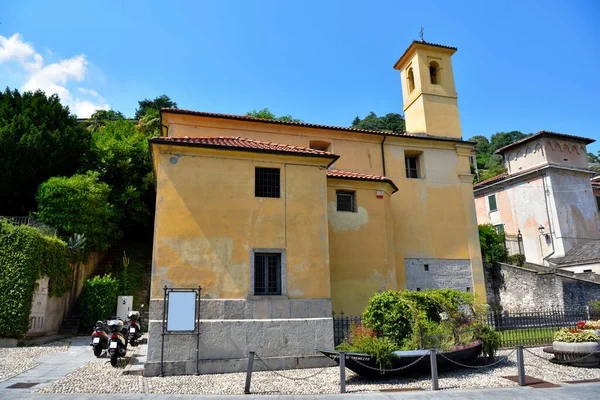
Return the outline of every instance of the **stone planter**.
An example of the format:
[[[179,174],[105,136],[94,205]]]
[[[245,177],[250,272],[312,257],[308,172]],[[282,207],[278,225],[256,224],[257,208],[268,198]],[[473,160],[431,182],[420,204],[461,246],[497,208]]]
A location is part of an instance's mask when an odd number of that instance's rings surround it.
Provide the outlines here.
[[[593,352],[597,353],[582,360],[571,362],[570,365],[581,367],[600,367],[600,342],[589,342],[573,343],[554,341],[552,347],[554,356],[557,361],[562,361],[577,360]]]

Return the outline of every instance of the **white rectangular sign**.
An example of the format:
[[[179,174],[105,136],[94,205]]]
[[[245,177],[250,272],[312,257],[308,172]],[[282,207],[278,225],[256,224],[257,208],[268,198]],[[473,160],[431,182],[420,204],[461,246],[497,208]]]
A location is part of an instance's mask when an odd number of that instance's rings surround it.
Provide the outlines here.
[[[195,331],[196,309],[196,291],[170,291],[168,295],[167,326],[167,331]]]

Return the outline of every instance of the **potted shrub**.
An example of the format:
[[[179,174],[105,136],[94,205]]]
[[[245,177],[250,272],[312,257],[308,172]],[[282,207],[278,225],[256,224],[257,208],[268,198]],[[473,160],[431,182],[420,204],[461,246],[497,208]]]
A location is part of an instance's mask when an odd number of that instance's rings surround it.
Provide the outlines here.
[[[576,328],[564,328],[556,332],[553,343],[553,350],[556,358],[563,361],[576,360],[594,352],[598,352],[598,354],[590,356],[582,360],[573,362],[571,365],[587,367],[600,365],[600,321],[582,321],[577,324]]]

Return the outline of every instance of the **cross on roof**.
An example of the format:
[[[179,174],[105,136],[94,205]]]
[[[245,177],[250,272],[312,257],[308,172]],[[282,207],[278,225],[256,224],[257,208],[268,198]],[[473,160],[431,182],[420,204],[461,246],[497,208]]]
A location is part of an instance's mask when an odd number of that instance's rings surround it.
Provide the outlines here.
[[[420,31],[419,32],[420,39],[423,43],[424,41],[424,27],[421,27]]]

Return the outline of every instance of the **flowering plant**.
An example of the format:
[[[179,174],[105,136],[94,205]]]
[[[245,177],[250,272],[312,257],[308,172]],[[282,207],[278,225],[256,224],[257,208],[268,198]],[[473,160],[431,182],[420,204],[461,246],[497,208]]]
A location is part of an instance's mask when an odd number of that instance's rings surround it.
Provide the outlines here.
[[[555,333],[554,340],[562,342],[572,343],[591,342],[600,341],[600,338],[597,333],[593,330],[588,330],[563,328]]]
[[[600,329],[600,321],[596,320],[589,320],[587,321],[579,321],[576,326],[578,327],[576,328],[582,330],[589,329],[596,330]]]

